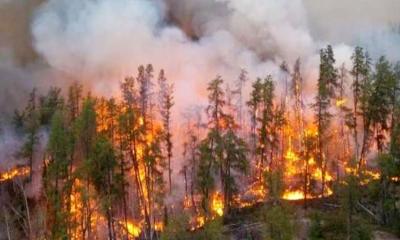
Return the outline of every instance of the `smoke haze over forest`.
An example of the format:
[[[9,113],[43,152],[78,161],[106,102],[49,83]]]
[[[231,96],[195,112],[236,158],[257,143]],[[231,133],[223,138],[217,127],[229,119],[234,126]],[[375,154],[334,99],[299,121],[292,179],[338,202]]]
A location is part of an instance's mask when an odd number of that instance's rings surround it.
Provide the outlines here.
[[[400,56],[400,14],[400,2],[393,0],[375,1],[371,0],[337,1],[285,0],[281,1],[225,0],[120,0],[116,1],[102,0],[87,1],[75,0],[14,0],[1,0],[0,5],[0,104],[2,113],[0,119],[4,129],[8,128],[8,123],[14,110],[26,102],[27,93],[34,87],[46,92],[49,86],[67,86],[76,80],[95,93],[109,97],[117,94],[122,79],[126,76],[135,75],[139,64],[152,63],[155,67],[165,69],[168,78],[173,81],[175,88],[175,124],[179,124],[183,112],[192,105],[205,103],[206,95],[204,84],[220,73],[227,83],[233,85],[242,69],[247,69],[250,79],[271,74],[276,78],[278,91],[284,87],[280,82],[279,67],[283,60],[291,66],[297,58],[301,58],[303,75],[305,79],[306,103],[313,99],[312,93],[318,73],[319,49],[328,43],[333,45],[338,65],[349,62],[354,45],[364,46],[375,59],[380,54],[386,54],[389,60],[398,60]],[[8,146],[17,140],[6,130],[1,137],[2,158],[8,158],[13,154]]]
[[[277,72],[277,68],[284,59],[291,65],[299,56],[302,60],[307,79],[315,79],[319,48],[327,43],[331,43],[337,52],[338,64],[349,60],[352,47],[357,44],[366,47],[375,59],[377,54],[386,54],[390,60],[398,59],[400,54],[399,43],[400,3],[395,0],[374,1],[370,0],[344,1],[288,1],[260,1],[222,0],[186,1],[174,0],[134,1],[127,0],[111,1],[103,0],[85,1],[1,0],[0,8],[1,103],[7,102],[7,106],[2,106],[2,110],[9,112],[13,109],[20,90],[29,91],[33,86],[42,87],[55,84],[62,85],[71,80],[77,80],[91,86],[92,90],[102,94],[110,95],[110,89],[116,90],[122,77],[134,74],[139,64],[150,62],[164,70],[175,83],[177,91],[177,104],[188,97],[188,89],[193,89],[189,96],[197,96],[202,92],[200,84],[220,73],[229,83],[236,79],[240,69],[244,68],[255,77]]]
[[[124,239],[128,240],[219,239],[312,239],[369,239],[379,231],[400,235],[400,24],[400,0],[61,0],[0,0],[0,239],[33,239]]]

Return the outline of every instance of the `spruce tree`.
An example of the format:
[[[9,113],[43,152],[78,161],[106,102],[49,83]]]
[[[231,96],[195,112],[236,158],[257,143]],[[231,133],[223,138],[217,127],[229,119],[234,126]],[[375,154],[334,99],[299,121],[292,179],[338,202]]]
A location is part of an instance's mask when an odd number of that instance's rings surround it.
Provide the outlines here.
[[[366,63],[365,58],[366,57],[363,48],[357,46],[355,49],[353,54],[351,58],[353,63],[352,69],[350,72],[353,77],[352,89],[353,91],[353,113],[352,120],[349,126],[353,129],[354,135],[354,141],[355,145],[354,149],[355,155],[355,159],[359,160],[359,153],[358,130],[358,123],[357,118],[359,114],[364,114],[361,112],[360,99],[362,98],[363,90],[363,84],[368,77],[369,67]]]
[[[206,110],[209,117],[209,130],[206,137],[199,145],[200,159],[198,173],[198,181],[199,189],[203,195],[202,206],[207,213],[208,202],[210,193],[215,187],[215,177],[213,173],[217,171],[224,198],[224,211],[229,211],[231,206],[236,186],[232,172],[233,168],[240,173],[247,171],[247,163],[246,154],[247,148],[245,142],[238,136],[236,131],[238,128],[234,120],[232,115],[226,113],[225,110],[226,103],[224,91],[222,89],[223,80],[219,76],[208,84],[209,97],[209,104]]]
[[[332,48],[329,44],[326,49],[320,49],[320,61],[319,72],[318,87],[317,94],[315,98],[315,102],[313,106],[315,113],[315,123],[317,127],[318,133],[318,143],[317,150],[318,148],[317,162],[321,169],[322,175],[321,179],[322,183],[321,195],[323,196],[325,191],[325,178],[327,167],[327,160],[325,155],[329,137],[328,132],[332,116],[329,110],[331,103],[331,99],[335,97],[335,90],[338,86],[337,79],[337,70],[334,66],[335,61]]]
[[[90,179],[90,168],[88,165],[88,163],[96,137],[96,120],[95,103],[95,99],[88,95],[83,103],[82,110],[78,116],[76,120],[76,131],[77,145],[82,158],[82,161],[79,166],[79,177],[83,184],[81,193],[83,201],[83,210],[82,235],[84,238],[91,239],[93,232],[92,226],[93,206],[91,203],[91,199],[93,198],[93,192]]]
[[[251,151],[253,155],[253,156],[256,160],[255,164],[258,165],[258,161],[259,161],[256,155],[257,154],[258,140],[257,128],[258,124],[258,115],[260,110],[262,98],[262,81],[259,77],[252,85],[252,90],[250,94],[250,98],[247,103],[249,110],[251,121],[251,131],[250,135],[251,139]],[[259,181],[259,175],[260,177],[257,167],[256,168],[256,177]]]
[[[28,102],[23,114],[24,118],[23,119],[23,129],[26,136],[20,154],[21,157],[27,159],[30,172],[29,173],[29,181],[32,181],[33,171],[33,164],[36,145],[38,144],[39,138],[38,133],[40,125],[40,115],[39,110],[37,106],[37,102],[36,89],[34,89],[30,94]]]
[[[103,136],[99,136],[95,141],[87,163],[89,165],[88,169],[91,181],[100,197],[101,208],[104,212],[107,220],[108,234],[108,239],[116,239],[115,232],[114,214],[113,205],[114,201],[121,195],[121,175],[116,171],[118,162],[117,161],[114,148],[109,140]]]
[[[375,73],[373,77],[373,81],[372,86],[373,90],[369,100],[371,123],[374,129],[375,133],[375,139],[377,148],[379,152],[383,152],[385,145],[385,135],[389,132],[391,127],[389,122],[395,105],[395,101],[396,81],[394,73],[393,73],[391,64],[382,55],[379,59],[375,67]]]
[[[72,134],[68,129],[66,125],[66,120],[61,108],[54,113],[51,122],[50,134],[49,138],[48,149],[49,160],[45,167],[46,171],[44,173],[44,187],[47,198],[49,202],[48,207],[48,218],[47,224],[50,228],[49,237],[52,239],[63,239],[68,237],[68,227],[70,226],[69,217],[69,210],[67,206],[68,198],[69,198],[68,191],[70,184],[68,176],[69,174],[68,169],[70,162],[69,156],[72,149]]]

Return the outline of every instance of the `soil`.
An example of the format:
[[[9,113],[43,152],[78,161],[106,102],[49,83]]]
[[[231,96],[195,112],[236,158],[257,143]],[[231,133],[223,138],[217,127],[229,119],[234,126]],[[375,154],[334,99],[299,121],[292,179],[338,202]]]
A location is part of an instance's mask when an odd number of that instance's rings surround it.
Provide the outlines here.
[[[397,237],[389,233],[381,231],[376,231],[372,234],[374,235],[374,239],[377,240],[400,240],[400,238]]]

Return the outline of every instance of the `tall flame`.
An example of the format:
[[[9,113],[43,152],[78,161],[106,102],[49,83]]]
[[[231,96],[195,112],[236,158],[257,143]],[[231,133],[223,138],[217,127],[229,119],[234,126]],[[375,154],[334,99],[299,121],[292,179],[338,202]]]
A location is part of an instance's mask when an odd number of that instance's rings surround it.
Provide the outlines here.
[[[218,192],[215,192],[212,196],[212,208],[211,208],[213,212],[217,214],[219,216],[223,216],[224,212],[224,204],[222,195]]]

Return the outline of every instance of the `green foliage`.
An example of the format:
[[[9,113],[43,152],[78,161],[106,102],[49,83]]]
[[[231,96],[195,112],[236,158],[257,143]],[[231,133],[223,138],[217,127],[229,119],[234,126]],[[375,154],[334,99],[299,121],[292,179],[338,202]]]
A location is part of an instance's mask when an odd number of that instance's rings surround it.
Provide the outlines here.
[[[88,158],[92,147],[93,146],[96,133],[96,119],[95,104],[95,100],[89,96],[84,100],[82,110],[79,115],[76,121],[75,126],[75,134],[78,140],[78,144],[82,147],[83,156],[86,160]]]
[[[203,239],[212,240],[222,240],[227,239],[223,234],[223,228],[222,219],[218,218],[211,221],[207,222],[204,226],[200,231],[196,231],[192,239],[197,240],[205,240]]]
[[[382,154],[378,156],[378,161],[382,176],[381,177],[387,180],[389,180],[394,177],[400,176],[400,165],[398,161],[390,154]]]
[[[264,164],[266,164],[267,160],[267,147],[271,152],[274,148],[274,144],[271,139],[274,139],[273,133],[274,111],[273,98],[274,100],[274,91],[275,87],[271,76],[267,76],[269,77],[265,78],[261,85],[261,109],[257,109],[261,112],[261,116],[257,120],[259,123],[259,128],[257,129],[258,137],[259,141],[256,148],[256,152],[258,156],[260,168],[264,168]]]
[[[198,188],[203,196],[202,201],[202,206],[204,211],[207,211],[208,201],[209,195],[214,187],[215,182],[213,174],[216,164],[211,147],[210,136],[201,142],[199,146],[199,163],[197,175],[196,184]]]
[[[245,173],[248,168],[248,164],[246,155],[247,151],[247,147],[245,141],[236,134],[237,126],[232,116],[224,112],[225,101],[224,96],[225,94],[221,87],[223,81],[219,76],[209,83],[208,89],[209,93],[209,104],[207,108],[207,112],[209,117],[209,123],[210,128],[205,139],[200,142],[199,149],[199,165],[197,175],[197,184],[200,191],[203,196],[202,201],[202,208],[207,212],[209,194],[214,187],[215,181],[214,177],[219,175],[224,196],[224,207],[229,210],[233,196],[233,194],[236,190],[236,183],[232,173],[234,169],[238,173]]]
[[[53,116],[51,123],[50,133],[48,145],[48,150],[50,157],[50,161],[48,167],[48,174],[50,175],[54,174],[61,178],[65,178],[67,174],[68,169],[67,169],[70,162],[69,159],[69,155],[72,150],[72,136],[66,125],[63,113],[60,111],[56,111]]]
[[[254,152],[256,151],[257,137],[256,131],[257,121],[257,113],[259,109],[261,103],[262,93],[262,82],[260,78],[256,78],[258,79],[252,84],[252,91],[250,94],[250,98],[248,102],[247,101],[247,105],[249,108],[250,113],[251,117],[251,134],[252,144],[251,142],[252,151]]]
[[[393,110],[392,129],[390,142],[390,146],[389,150],[391,155],[396,159],[400,159],[400,94],[398,94],[397,98],[398,98],[396,102]],[[399,65],[399,76],[397,82],[398,87],[400,90],[400,63]]]
[[[97,138],[95,142],[88,162],[86,163],[91,167],[88,167],[90,176],[93,183],[97,191],[102,195],[112,195],[116,193],[118,189],[119,184],[113,182],[117,177],[114,170],[117,166],[116,156],[112,145],[107,138],[102,136]]]
[[[68,131],[62,111],[56,111],[52,117],[50,134],[48,146],[49,162],[44,173],[44,185],[47,198],[49,202],[48,209],[49,216],[47,220],[51,230],[50,234],[52,239],[63,239],[67,238],[68,217],[69,215],[66,202],[69,197],[67,193],[69,188],[68,175],[68,167],[70,163],[69,155],[71,154],[72,148],[72,134]]]
[[[277,170],[266,172],[265,171],[264,178],[266,183],[268,187],[269,192],[269,196],[272,201],[276,203],[280,200],[282,195],[283,195],[284,190],[283,171],[280,169],[275,169]]]
[[[398,184],[392,181],[393,178],[400,176],[400,164],[392,155],[388,154],[380,154],[378,157],[378,161],[381,172],[381,178],[379,182],[379,186],[378,191],[379,197],[378,212],[382,223],[397,230],[396,227],[400,226],[400,209],[397,202],[398,200],[398,190],[396,189]]]
[[[210,118],[210,120],[209,124],[211,124],[218,132],[221,127],[222,122],[220,121],[223,116],[225,115],[223,111],[223,107],[224,107],[226,103],[224,98],[225,94],[223,90],[222,89],[223,79],[219,76],[218,76],[208,84],[208,88],[207,89],[209,93],[208,97],[209,101],[209,104],[206,110]]]
[[[62,108],[64,103],[64,100],[61,95],[61,90],[60,88],[52,87],[45,96],[41,96],[39,99],[40,115],[40,122],[42,125],[46,125],[50,123],[51,120],[54,113],[58,110]]]
[[[340,189],[340,197],[341,195],[340,201],[343,207],[343,210],[349,214],[354,214],[356,205],[360,198],[361,197],[360,186],[359,181],[360,183],[360,177],[359,179],[358,175],[353,174],[349,174],[343,178],[344,181]]]
[[[172,216],[169,220],[164,230],[161,234],[161,240],[187,240],[192,239],[191,233],[188,231],[189,225],[188,227],[189,218],[186,214],[180,213]]]
[[[335,90],[338,86],[337,79],[337,70],[334,66],[335,61],[332,49],[329,44],[326,49],[321,49],[320,54],[319,78],[318,81],[318,90],[314,105],[313,105],[316,115],[315,120],[320,134],[323,135],[328,128],[330,123],[330,120],[332,116],[329,110],[330,103],[332,98],[335,97]]]
[[[363,89],[368,78],[370,73],[370,60],[367,53],[361,47],[357,46],[355,49],[353,54],[351,58],[353,62],[353,66],[351,72],[350,72],[354,79],[352,86],[354,97],[356,104],[357,104],[360,99],[362,99],[364,94],[365,94],[364,89]],[[358,105],[355,107],[358,108]]]
[[[390,130],[389,122],[388,118],[392,111],[394,107],[395,103],[395,95],[396,80],[392,68],[391,64],[387,61],[385,57],[381,57],[377,62],[375,67],[376,71],[373,77],[373,81],[372,86],[373,90],[371,94],[369,104],[369,108],[371,123],[374,127],[377,133],[376,139],[378,150],[382,152],[385,136],[384,132]]]
[[[25,139],[23,144],[19,153],[20,157],[27,159],[30,169],[30,175],[29,179],[31,180],[32,176],[33,163],[33,159],[36,146],[39,140],[38,132],[40,127],[39,114],[37,104],[36,89],[33,89],[30,95],[28,103],[22,115],[22,119],[17,119],[22,121],[22,130],[25,135]],[[15,123],[18,124],[20,123]]]
[[[290,240],[294,238],[295,228],[294,220],[293,216],[288,208],[278,205],[270,207],[265,207],[262,211],[262,218],[265,224],[265,239],[278,240]]]
[[[368,240],[372,239],[372,235],[371,230],[368,223],[358,218],[355,219],[353,224],[350,229],[350,234],[348,239],[347,234],[346,218],[343,214],[335,212],[336,213],[320,212],[314,212],[311,216],[311,224],[309,232],[309,240],[323,240],[327,239],[334,240],[341,240],[345,239],[356,240]]]
[[[242,173],[246,173],[249,169],[246,153],[247,155],[247,146],[244,140],[242,139],[230,128],[223,137],[224,147],[224,154],[225,158],[223,162],[224,176],[224,181],[225,185],[224,188],[225,192],[225,196],[228,200],[228,205],[233,198],[233,194],[236,193],[237,188],[237,184],[235,178],[231,173],[231,170],[235,170],[237,172]]]
[[[337,69],[334,67],[335,61],[332,48],[329,44],[326,49],[320,49],[320,64],[319,68],[318,91],[313,106],[315,114],[315,123],[317,127],[318,133],[318,140],[317,145],[318,153],[316,158],[316,162],[322,170],[322,185],[321,194],[324,195],[325,181],[325,173],[327,166],[327,161],[325,156],[326,146],[329,142],[328,130],[329,130],[332,115],[329,110],[331,105],[331,101],[336,95],[335,90],[339,86],[338,82]]]

